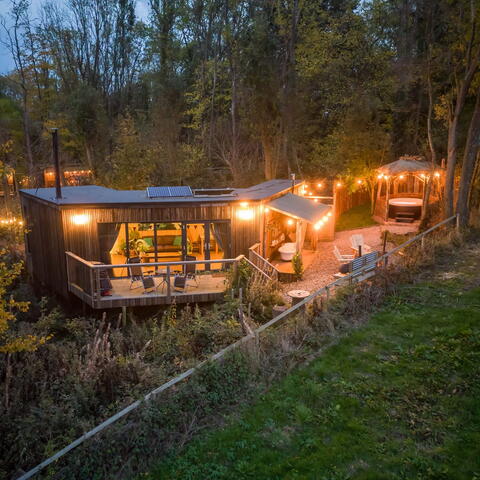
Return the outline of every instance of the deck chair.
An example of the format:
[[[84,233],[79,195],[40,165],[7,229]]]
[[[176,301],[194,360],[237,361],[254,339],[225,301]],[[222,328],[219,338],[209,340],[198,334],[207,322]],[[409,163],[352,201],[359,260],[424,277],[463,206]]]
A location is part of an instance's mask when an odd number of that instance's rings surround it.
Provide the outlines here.
[[[364,239],[362,234],[353,234],[355,235],[351,235],[350,240],[352,249],[358,252],[359,251],[359,247],[361,247],[362,253],[363,255],[372,251],[372,248],[364,243]]]
[[[347,263],[352,261],[355,257],[354,255],[348,254],[341,254],[337,246],[335,245],[333,248],[334,253],[337,260],[341,263]]]
[[[185,274],[188,280],[186,281],[191,280],[195,282],[195,286],[198,287],[197,273],[196,264],[186,264],[185,267]],[[195,256],[187,255],[186,257],[186,261],[195,261],[196,257]]]
[[[133,265],[128,267],[129,274],[130,278],[130,289],[135,288],[140,288],[142,285],[144,289],[143,293],[147,293],[154,290],[159,287],[155,283],[153,276],[152,277],[153,270],[146,272],[148,275],[144,275],[141,265],[134,265],[140,263],[141,261],[139,257],[132,257],[127,260],[127,263]],[[133,283],[139,282],[142,284],[135,287],[133,287]]]

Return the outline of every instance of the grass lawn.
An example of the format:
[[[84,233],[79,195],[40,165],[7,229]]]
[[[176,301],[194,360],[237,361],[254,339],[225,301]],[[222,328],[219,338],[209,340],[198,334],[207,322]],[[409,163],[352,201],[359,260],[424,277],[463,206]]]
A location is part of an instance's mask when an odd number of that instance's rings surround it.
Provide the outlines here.
[[[340,216],[336,224],[336,231],[342,231],[372,226],[377,224],[372,218],[370,211],[370,204],[366,204],[364,205],[356,206],[345,212]]]
[[[230,419],[224,428],[200,436],[180,453],[159,463],[147,478],[162,479],[316,479],[320,480],[369,479],[480,479],[480,247],[468,252],[454,264],[451,256],[444,261],[443,271],[425,272],[421,283],[403,286],[367,324],[351,332],[308,365],[296,371],[274,386],[253,405],[245,408],[239,417]]]

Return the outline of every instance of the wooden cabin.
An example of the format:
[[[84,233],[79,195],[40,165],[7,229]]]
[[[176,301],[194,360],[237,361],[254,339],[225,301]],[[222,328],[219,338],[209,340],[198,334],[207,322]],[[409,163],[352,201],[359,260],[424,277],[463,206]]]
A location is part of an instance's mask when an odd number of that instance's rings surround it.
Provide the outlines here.
[[[154,187],[143,190],[120,191],[98,186],[61,187],[61,198],[56,198],[56,188],[27,189],[19,191],[26,228],[26,254],[28,271],[34,280],[66,298],[73,294],[94,308],[104,308],[207,301],[213,301],[221,297],[225,291],[226,270],[237,262],[240,255],[249,255],[255,245],[255,256],[267,261],[287,242],[296,242],[300,251],[307,241],[311,245],[319,239],[329,239],[333,234],[333,219],[328,223],[331,207],[313,203],[299,193],[302,183],[288,180],[271,180],[249,188],[192,190],[188,187]],[[180,285],[182,277],[188,285]],[[150,289],[145,286],[147,277],[149,281]]]
[[[433,168],[431,163],[425,161],[423,157],[413,156],[403,156],[396,161],[383,166],[377,170],[378,174],[377,192],[373,219],[380,223],[410,223],[419,221],[426,201],[431,205],[438,204],[442,196],[444,188],[444,174],[441,168]],[[426,194],[428,181],[430,184],[430,193],[427,198]]]
[[[62,168],[62,184],[68,186],[78,186],[91,184],[93,179],[93,171],[81,165],[70,164],[72,165],[67,165]],[[55,187],[55,167],[49,166],[43,170],[43,183],[44,187]]]

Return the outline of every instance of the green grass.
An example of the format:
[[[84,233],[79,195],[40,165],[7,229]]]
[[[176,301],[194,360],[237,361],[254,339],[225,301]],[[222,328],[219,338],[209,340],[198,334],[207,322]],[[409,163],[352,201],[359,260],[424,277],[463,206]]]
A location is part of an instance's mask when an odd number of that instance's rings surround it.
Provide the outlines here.
[[[336,224],[336,231],[342,231],[372,226],[377,224],[372,218],[372,215],[370,211],[370,204],[366,204],[364,205],[356,206],[345,212],[340,216]]]
[[[369,479],[476,479],[480,478],[480,304],[479,248],[472,257],[476,265],[458,261],[453,268],[458,272],[445,276],[438,272],[424,274],[428,281],[402,287],[366,325],[351,332],[309,365],[294,372],[272,388],[253,405],[244,409],[239,418],[229,420],[225,428],[201,435],[177,456],[171,456],[155,467],[148,479],[237,479],[316,479],[320,480]]]

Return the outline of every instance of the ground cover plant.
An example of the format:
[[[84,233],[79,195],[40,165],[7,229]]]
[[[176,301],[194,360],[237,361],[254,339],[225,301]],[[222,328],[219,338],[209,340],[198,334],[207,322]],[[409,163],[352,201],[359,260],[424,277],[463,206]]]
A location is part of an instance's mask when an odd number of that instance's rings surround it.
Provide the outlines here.
[[[299,369],[259,398],[258,402],[223,428],[201,437],[182,452],[159,464],[148,477],[152,480],[168,478],[185,479],[313,479],[374,479],[476,479],[480,470],[480,373],[478,367],[480,344],[480,247],[476,245],[454,256],[449,248],[443,256],[441,247],[436,258],[437,266],[420,274],[417,281],[399,286],[368,323],[353,331],[305,367]]]
[[[340,231],[350,230],[358,228],[362,228],[376,225],[377,223],[372,219],[371,208],[370,204],[364,204],[352,208],[343,213],[339,218],[336,223],[335,230]]]

